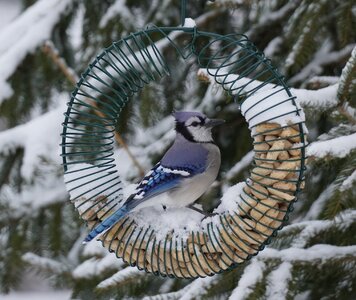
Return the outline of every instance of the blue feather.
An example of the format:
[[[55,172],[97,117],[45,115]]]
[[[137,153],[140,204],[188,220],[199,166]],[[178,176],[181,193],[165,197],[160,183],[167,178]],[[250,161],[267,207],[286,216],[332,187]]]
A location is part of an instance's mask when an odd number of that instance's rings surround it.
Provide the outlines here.
[[[195,174],[194,169],[190,167],[180,168],[163,167],[159,162],[143,179],[137,188],[135,193],[131,200],[131,201],[140,200],[140,203],[153,197],[178,187],[183,179],[190,177]],[[129,201],[126,202],[129,203]]]
[[[127,205],[125,203],[124,205],[101,223],[94,228],[87,236],[84,240],[83,244],[90,242],[92,240],[98,235],[102,233],[113,226],[122,218],[128,213]]]
[[[97,236],[113,226],[133,209],[141,203],[160,194],[167,192],[179,186],[182,180],[202,171],[191,167],[183,167],[177,168],[165,167],[158,163],[142,180],[136,189],[135,193],[130,196],[126,201],[124,205],[92,230],[85,239],[83,243],[86,243],[92,240]]]

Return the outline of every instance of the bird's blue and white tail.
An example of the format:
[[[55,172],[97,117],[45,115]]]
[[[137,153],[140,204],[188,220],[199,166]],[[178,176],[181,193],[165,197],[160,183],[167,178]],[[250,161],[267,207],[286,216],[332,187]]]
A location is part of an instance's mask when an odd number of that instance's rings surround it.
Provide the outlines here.
[[[112,227],[130,211],[127,206],[126,204],[119,209],[101,223],[94,228],[87,236],[82,243],[85,244],[89,242],[95,238],[98,235],[102,233]]]

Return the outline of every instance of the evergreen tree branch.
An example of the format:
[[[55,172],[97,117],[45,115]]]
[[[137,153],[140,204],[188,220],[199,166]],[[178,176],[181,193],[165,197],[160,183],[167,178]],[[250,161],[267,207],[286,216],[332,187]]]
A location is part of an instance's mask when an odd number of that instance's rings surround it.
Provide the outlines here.
[[[317,45],[315,37],[318,31],[321,24],[321,19],[316,17],[321,13],[328,1],[326,0],[320,0],[311,4],[305,1],[303,3],[301,6],[303,11],[305,8],[305,12],[301,15],[299,10],[296,13],[297,16],[292,18],[294,26],[289,26],[289,34],[292,33],[292,36],[298,33],[296,40],[292,44],[292,48],[286,59],[284,67],[288,75],[300,69],[308,62],[314,51]],[[292,32],[290,30],[292,28],[294,28]],[[288,38],[290,36],[286,33]]]
[[[59,56],[59,52],[55,48],[53,42],[48,41],[42,46],[42,51],[51,58],[53,62],[61,71],[70,83],[75,86],[78,80],[78,77],[72,69],[68,67],[68,66],[64,59]],[[135,157],[130,150],[126,143],[121,136],[116,130],[114,133],[116,142],[124,149],[132,161],[139,171],[140,175],[143,176],[145,172],[143,168]],[[87,98],[84,100],[94,107],[97,107],[97,103]],[[99,117],[105,118],[105,115],[99,110],[93,110]]]
[[[323,68],[330,65],[337,64],[345,60],[350,54],[355,47],[355,44],[350,44],[344,47],[343,49],[335,51],[331,51],[332,45],[330,41],[326,41],[321,47],[315,54],[313,59],[296,74],[287,81],[291,84],[299,83],[304,81],[313,75],[318,75],[323,72]]]
[[[286,299],[289,288],[288,289],[289,282],[292,278],[292,271],[293,265],[289,262],[283,262],[267,276],[267,284],[266,291],[265,296],[266,294],[267,299]]]
[[[245,268],[236,288],[233,291],[228,300],[243,300],[247,298],[253,291],[257,283],[263,279],[263,273],[266,268],[266,264],[260,260],[255,259],[251,260],[250,264]]]
[[[279,24],[284,20],[289,17],[289,16],[299,5],[301,1],[302,0],[294,0],[290,1],[287,1],[287,3],[279,9],[276,11],[270,12],[262,15],[257,24],[255,25],[244,34],[249,37],[251,40],[255,41],[264,32],[268,29],[268,30],[272,27],[277,24]]]
[[[339,188],[340,192],[343,192],[352,187],[356,181],[356,170],[354,170],[352,174],[343,181]]]
[[[250,165],[253,160],[254,156],[254,151],[250,151],[243,157],[226,173],[225,178],[228,180],[230,180],[241,172],[241,171],[250,166]]]
[[[43,44],[42,48],[42,52],[48,56],[52,61],[59,69],[70,83],[71,83],[74,87],[79,80],[79,77],[78,77],[73,69],[69,67],[64,58],[60,57],[59,52],[55,47],[55,46],[52,41],[48,40]]]
[[[356,204],[355,192],[352,188],[354,187],[353,181],[353,176],[356,176],[354,171],[356,168],[356,152],[354,152],[343,166],[341,170],[334,181],[336,188],[331,195],[324,208],[321,215],[324,218],[332,218],[336,215],[342,211],[346,209],[355,208]]]
[[[285,64],[285,69],[287,73],[294,66],[298,63],[300,64],[304,62],[299,62],[299,57],[305,50],[306,45],[310,46],[312,43],[311,38],[312,34],[311,33],[311,29],[314,25],[314,21],[310,19],[309,19],[307,23],[305,25],[302,33],[298,38],[286,59]]]
[[[298,218],[299,221],[293,224],[288,225],[281,230],[278,235],[278,239],[273,240],[270,247],[278,249],[282,249],[290,247],[295,248],[304,248],[308,245],[311,245],[313,240],[317,242],[320,241],[319,237],[331,235],[329,234],[333,231],[337,237],[341,236],[345,233],[350,232],[356,221],[356,211],[352,209],[345,209],[332,218],[323,220],[305,220],[301,218]]]
[[[356,76],[356,46],[354,46],[349,59],[346,64],[341,73],[337,95],[340,102],[340,103],[344,103],[346,101],[356,104],[356,100],[355,95],[352,95],[352,87],[355,86]]]
[[[66,266],[61,262],[59,262],[53,259],[42,257],[33,253],[29,252],[27,252],[22,256],[22,260],[27,263],[37,268],[42,271],[49,271],[56,274],[61,274],[66,273],[70,271],[68,267]]]
[[[146,296],[141,300],[167,300],[180,299],[183,294],[184,294],[185,288],[182,289],[174,292],[167,293],[161,294],[160,294],[153,296]]]
[[[342,102],[344,103],[340,103],[337,108],[339,113],[347,119],[349,123],[353,124],[354,126],[356,123],[356,112],[355,108],[351,107],[350,107],[348,102]]]
[[[79,235],[78,239],[74,242],[72,246],[68,252],[67,257],[68,262],[72,265],[78,265],[80,261],[80,255],[82,251],[83,244],[82,242],[84,239],[86,235],[86,234],[83,230],[82,234]]]
[[[316,109],[324,111],[337,106],[338,104],[337,97],[336,95],[338,86],[339,85],[335,84],[330,86],[316,90],[301,89],[295,88],[290,88],[292,94],[296,96],[298,100],[302,107],[307,108]],[[230,74],[228,82],[233,82],[233,86],[236,90],[235,89],[234,93],[243,92],[249,93],[248,92],[263,84],[264,83],[255,79],[252,83],[250,78],[242,77],[238,74]],[[219,81],[219,78],[215,79],[215,77],[209,74],[218,74],[219,71],[215,69],[200,69],[197,73],[198,78],[202,81],[207,82],[211,84],[215,84],[215,80]],[[272,84],[265,84],[261,90],[261,91],[276,88],[276,85]],[[225,84],[222,80],[221,82],[227,90],[228,89],[232,88],[232,84]],[[244,86],[248,84],[248,89],[242,90],[237,88],[240,86]],[[218,85],[219,90],[224,88],[219,85]],[[216,99],[212,99],[213,102]]]
[[[282,46],[284,42],[284,40],[281,36],[277,36],[270,41],[264,49],[263,52],[265,55],[265,56],[270,58],[274,56],[275,56],[276,52],[278,52]]]
[[[144,24],[150,23],[148,22],[153,22],[155,16],[161,7],[162,4],[161,1],[157,0],[153,1],[152,1],[149,9],[146,16],[145,15]],[[167,1],[163,4],[167,7],[170,3]]]
[[[134,14],[131,11],[127,6],[126,4],[126,0],[116,0],[107,10],[101,19],[99,23],[99,28],[104,28],[114,17],[118,17],[121,18],[126,28],[130,28],[129,27],[133,28],[137,22],[138,21]],[[142,22],[139,22],[140,25],[143,26]]]
[[[308,80],[305,84],[308,89],[316,90],[321,88],[324,87],[337,84],[339,81],[339,77],[337,76],[314,76]]]
[[[119,271],[110,277],[99,283],[97,286],[98,289],[105,289],[118,286],[124,284],[125,284],[129,281],[133,280],[146,275],[145,273],[141,271],[134,267],[127,267]]]
[[[352,133],[354,134],[344,136],[340,136],[332,139],[320,141],[316,141],[310,144],[307,149],[307,154],[311,160],[318,159],[324,159],[328,156],[341,158],[346,157],[350,153],[356,149],[356,133]]]
[[[85,261],[76,267],[72,272],[73,278],[79,279],[84,278],[90,279],[90,278],[98,276],[103,273],[109,271],[117,270],[122,268],[124,264],[120,259],[119,261],[114,254],[110,253],[102,258],[91,258]]]
[[[179,299],[182,300],[188,300],[193,299],[200,298],[208,293],[208,289],[213,285],[219,280],[218,275],[213,277],[198,278],[194,280],[194,281],[184,288],[184,292],[182,294]]]
[[[32,5],[29,9],[26,10],[10,24],[0,32],[0,65],[2,66],[2,70],[0,73],[0,104],[4,98],[5,99],[11,97],[13,93],[13,91],[10,85],[7,81],[17,69],[20,64],[28,54],[32,52],[45,40],[49,38],[55,25],[59,22],[61,15],[64,13],[71,2],[70,0],[41,0]]]
[[[314,200],[312,204],[307,213],[303,219],[304,220],[312,220],[318,218],[322,212],[327,202],[332,196],[337,187],[336,183],[332,182],[318,197],[316,200]]]
[[[143,300],[159,300],[178,299],[182,300],[199,299],[208,293],[209,288],[219,281],[218,275],[213,277],[198,278],[193,281],[181,289],[177,291],[169,293],[161,294],[153,296],[148,296],[143,298]]]
[[[336,228],[342,230],[346,230],[356,222],[356,210],[346,210],[336,216],[330,220],[306,220],[293,224],[287,226],[281,231],[280,236],[288,236],[292,232],[298,229],[302,228],[301,232],[299,233],[297,237],[293,239],[292,247],[301,248],[305,247],[311,238],[315,237],[328,230],[332,228]]]
[[[56,140],[63,108],[40,116],[57,102],[46,95],[62,93],[56,82],[59,77],[77,76],[70,68],[58,71],[60,67],[36,53],[28,56],[10,79],[15,95],[3,104],[21,105],[21,101],[33,102],[31,109],[16,115],[11,107],[1,110],[0,131],[0,153],[6,159],[16,151],[21,152],[0,179],[4,183],[0,196],[1,217],[15,214],[18,218],[27,214],[15,228],[8,221],[0,232],[0,247],[4,248],[0,262],[0,290],[16,289],[15,280],[21,281],[26,265],[19,257],[30,249],[46,249],[51,262],[42,261],[44,270],[60,285],[74,290],[72,297],[85,299],[110,298],[140,298],[145,295],[155,295],[144,299],[216,298],[225,300],[234,289],[230,299],[287,299],[295,297],[313,298],[352,299],[355,288],[355,248],[341,249],[355,243],[354,235],[356,212],[345,200],[353,196],[356,176],[352,161],[356,151],[353,143],[355,118],[353,97],[355,88],[353,72],[348,73],[344,67],[340,81],[337,76],[323,76],[335,73],[347,59],[345,52],[354,42],[353,23],[344,17],[352,18],[352,0],[341,1],[307,0],[294,1],[282,0],[261,2],[256,0],[215,0],[225,8],[218,10],[213,4],[205,14],[203,0],[194,4],[194,14],[202,14],[196,20],[199,29],[222,34],[245,31],[247,25],[260,47],[268,44],[264,54],[273,55],[276,64],[283,64],[294,44],[303,32],[309,19],[314,18],[316,26],[305,40],[301,51],[296,56],[297,63],[291,67],[291,75],[303,75],[297,83],[308,89],[290,89],[308,113],[316,113],[318,117],[310,118],[309,125],[312,138],[319,136],[310,148],[317,154],[310,157],[316,161],[309,168],[312,186],[305,190],[303,208],[310,209],[310,220],[303,220],[305,210],[294,211],[292,224],[284,227],[270,245],[245,265],[224,274],[207,279],[192,281],[158,278],[130,268],[123,269],[124,264],[95,243],[80,249],[79,230],[72,211],[61,203],[57,205],[61,210],[62,221],[58,227],[58,218],[49,205],[58,199],[65,199],[66,194],[57,164],[52,167],[58,160]],[[73,38],[67,35],[68,24],[76,33],[76,39],[84,39],[78,46],[78,63],[83,65],[104,44],[138,28],[149,18],[154,18],[157,25],[170,26],[179,10],[179,1],[165,0],[143,1],[114,0],[95,3],[75,1],[68,8],[64,17],[53,26],[27,26],[33,31],[40,27],[32,45],[38,47],[38,36],[51,35],[66,51]],[[208,78],[208,87],[190,82],[192,69],[189,61],[182,69],[174,70],[184,75],[153,83],[158,89],[147,86],[147,101],[154,102],[152,117],[147,117],[147,129],[130,123],[132,142],[130,149],[144,167],[166,149],[174,137],[171,117],[163,117],[157,122],[155,107],[160,107],[162,102],[167,101],[167,107],[184,107],[205,112],[212,117],[237,116],[236,104],[226,100],[226,93],[212,78]],[[242,162],[227,166],[237,155],[228,150],[237,142],[224,132],[219,132],[223,157],[223,177],[234,180],[248,164],[251,158],[247,154]],[[3,57],[22,54],[23,37],[30,38],[20,28],[11,39],[1,39],[0,47],[10,51],[4,56],[0,50],[5,73],[9,70]],[[141,109],[141,121],[149,114],[141,102],[133,101],[132,108],[135,112]],[[169,55],[169,44],[165,38],[155,43],[159,51]],[[114,271],[119,275],[118,283],[113,282],[106,288],[99,287]],[[222,24],[218,18],[234,6],[240,8]],[[63,264],[70,270],[57,274],[55,269],[61,261],[55,258],[58,254],[64,257]],[[75,25],[77,4],[86,8],[81,22]],[[108,14],[112,3],[126,4],[121,11],[118,4],[115,14]],[[177,42],[184,41],[179,33],[173,32],[167,37]],[[238,148],[249,144],[251,140],[240,137]],[[337,217],[327,220],[316,220],[324,217],[328,210]],[[17,243],[8,241],[7,233],[12,231]],[[181,90],[187,83],[194,87],[187,93]],[[35,3],[59,3],[59,0],[40,0]],[[255,88],[264,82],[246,85],[246,90]],[[11,129],[6,129],[29,119],[33,121]],[[179,93],[179,99],[168,98],[164,95]],[[317,51],[323,41],[331,41],[323,45],[325,52]],[[14,46],[8,47],[7,40],[18,40]],[[242,86],[251,80],[244,78],[237,82]],[[62,237],[54,242],[52,236],[57,234]],[[0,168],[4,167],[4,159],[0,156]],[[27,69],[43,71],[28,74]],[[329,59],[319,64],[324,54]],[[309,76],[322,75],[305,82]],[[341,19],[346,21],[337,27],[336,23]],[[0,90],[0,98],[6,91],[6,87]],[[237,125],[235,120],[229,125],[234,129]],[[341,143],[347,142],[347,149],[342,149]],[[339,96],[340,90],[346,92],[347,96]],[[53,185],[43,183],[48,177]],[[11,197],[3,199],[9,189]],[[325,3],[324,9],[313,10]],[[295,11],[285,11],[294,5]],[[48,81],[38,79],[48,75]],[[61,103],[68,97],[63,93]],[[21,181],[24,174],[29,181]],[[332,125],[332,130],[321,136]],[[225,188],[219,185],[218,193]],[[273,89],[268,84],[263,89]],[[15,116],[16,122],[9,126]],[[189,73],[184,70],[189,64]],[[336,170],[330,174],[325,170]],[[232,169],[224,174],[227,167]],[[341,121],[347,124],[338,125]]]
[[[325,262],[328,260],[339,259],[348,257],[352,257],[356,259],[356,245],[348,246],[337,246],[326,244],[318,244],[305,249],[291,247],[286,249],[279,250],[271,248],[266,248],[263,252],[259,253],[259,256],[255,259],[266,262],[272,260],[288,262],[295,263],[306,262]]]

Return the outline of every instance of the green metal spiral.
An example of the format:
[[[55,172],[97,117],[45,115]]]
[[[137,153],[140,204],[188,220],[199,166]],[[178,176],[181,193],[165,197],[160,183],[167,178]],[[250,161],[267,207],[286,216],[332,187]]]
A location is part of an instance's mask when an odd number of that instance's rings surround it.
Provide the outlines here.
[[[170,231],[164,239],[158,239],[155,231],[150,225],[138,226],[133,216],[128,216],[102,235],[101,239],[104,246],[131,265],[156,275],[184,278],[205,277],[231,269],[261,251],[286,221],[304,181],[305,161],[305,127],[303,121],[261,131],[262,126],[267,123],[272,124],[283,115],[300,116],[302,112],[280,74],[244,35],[235,34],[225,35],[200,31],[196,28],[181,27],[163,28],[152,26],[144,30],[134,33],[114,43],[97,56],[80,78],[69,102],[64,121],[61,147],[66,182],[72,201],[83,219],[91,229],[121,206],[123,201],[122,186],[114,159],[114,132],[122,111],[132,96],[148,84],[170,74],[170,57],[175,54],[176,59],[194,58],[197,66],[205,70],[209,80],[213,80],[241,105],[262,89],[271,92],[246,110],[246,116],[256,106],[272,100],[278,94],[282,93],[286,96],[280,101],[254,114],[247,119],[254,139],[255,157],[250,176],[239,199],[239,208],[234,214],[224,213],[219,216],[219,224],[211,222],[196,232],[190,232],[189,238],[177,237]],[[293,132],[297,134],[277,137],[269,143],[297,141],[293,149],[267,149],[266,142],[260,139],[276,132]],[[267,112],[285,103],[290,103],[294,109],[271,116],[261,122],[254,122]],[[279,153],[298,150],[296,159],[270,159],[265,156],[272,152]],[[297,161],[298,169],[280,169],[272,164],[292,163]],[[291,183],[294,190],[274,187],[275,183]],[[295,178],[278,178],[271,175],[279,176],[284,172],[297,174]],[[279,195],[288,195],[294,200],[287,200]],[[265,196],[261,191],[261,187],[268,192]],[[263,179],[274,183],[265,185]],[[255,216],[270,220],[263,222]],[[255,224],[253,229],[249,229],[250,224]]]

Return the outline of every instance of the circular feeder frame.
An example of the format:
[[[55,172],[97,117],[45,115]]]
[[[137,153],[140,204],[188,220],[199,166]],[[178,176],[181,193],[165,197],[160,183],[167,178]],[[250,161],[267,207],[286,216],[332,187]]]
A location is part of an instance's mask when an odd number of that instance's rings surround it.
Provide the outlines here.
[[[215,221],[205,219],[205,225],[195,232],[190,232],[184,237],[169,231],[164,238],[157,238],[157,232],[149,225],[139,227],[133,215],[128,215],[109,230],[100,236],[103,246],[131,265],[156,275],[183,278],[205,277],[231,269],[255,255],[265,247],[283,226],[304,183],[306,134],[302,111],[279,73],[245,36],[237,34],[221,35],[184,27],[160,28],[152,26],[144,30],[133,33],[108,47],[93,61],[82,75],[68,105],[64,121],[61,147],[66,184],[73,202],[81,217],[91,229],[121,206],[123,201],[122,184],[118,175],[114,155],[114,134],[121,112],[132,96],[141,91],[143,87],[153,81],[158,81],[172,73],[171,66],[178,61],[193,63],[200,69],[198,76],[202,79],[221,86],[234,101],[239,104],[252,132],[255,155],[250,177],[246,181],[240,195],[236,195],[236,211],[223,213],[214,217]]]

